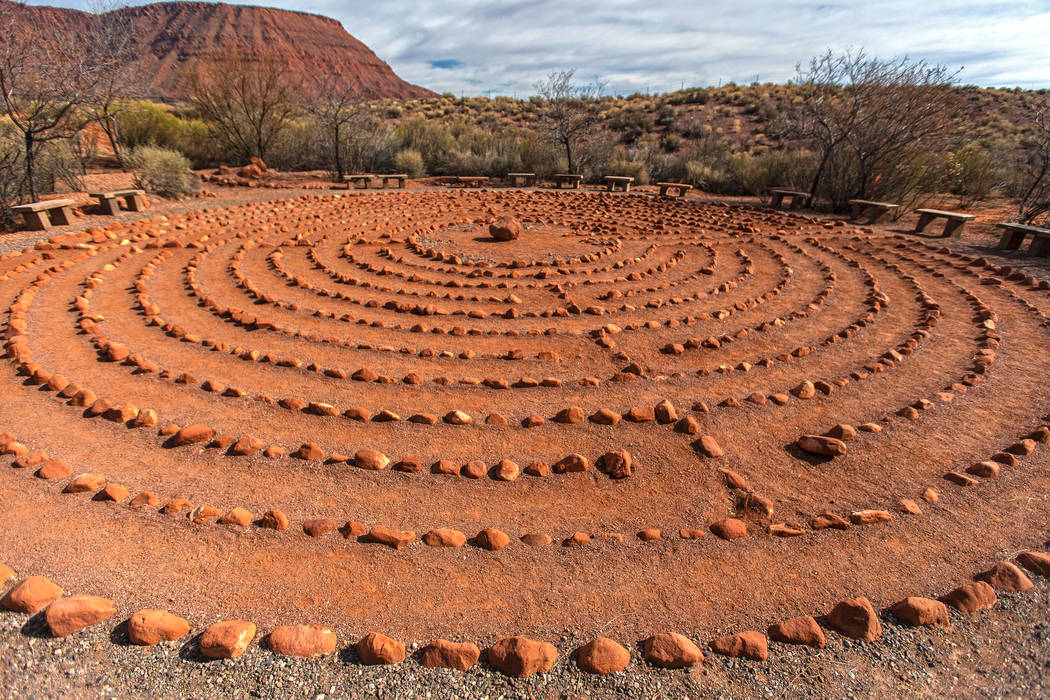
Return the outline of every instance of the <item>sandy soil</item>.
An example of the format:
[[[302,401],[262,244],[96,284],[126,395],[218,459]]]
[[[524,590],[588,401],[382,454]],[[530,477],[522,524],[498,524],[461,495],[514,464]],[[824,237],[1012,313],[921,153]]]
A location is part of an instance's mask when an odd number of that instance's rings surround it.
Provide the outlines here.
[[[875,227],[704,199],[525,190],[452,191],[416,186],[395,194],[214,187],[219,198],[155,203],[147,216],[84,216],[56,250],[32,250],[0,260],[0,291],[10,362],[4,365],[0,429],[25,446],[138,493],[153,491],[160,503],[136,508],[62,491],[68,479],[34,479],[35,466],[0,469],[0,538],[7,563],[49,577],[68,590],[104,595],[135,607],[168,607],[199,627],[227,617],[256,620],[262,630],[284,623],[323,622],[347,637],[375,629],[408,641],[441,636],[489,642],[505,634],[611,636],[627,643],[664,629],[704,640],[802,614],[826,614],[838,600],[864,594],[881,607],[908,595],[939,596],[1009,553],[1042,546],[1049,523],[1045,445],[965,487],[943,478],[1006,451],[1048,421],[1046,263],[1011,253],[1009,270],[974,260],[991,252],[993,214],[985,213],[960,242],[909,235],[910,219]],[[223,525],[159,511],[175,497],[217,510],[283,511],[288,530]],[[57,375],[113,406],[156,411],[157,426],[137,428],[97,416],[45,383]],[[412,531],[416,541],[400,551],[336,531],[308,538],[302,523],[320,518]],[[797,449],[799,437],[844,425],[877,424],[880,432],[860,432],[842,456],[821,459]],[[511,537],[505,549],[429,547],[419,539],[433,528],[454,528],[469,537],[491,526]],[[844,518],[863,510],[886,511],[889,522],[818,531],[812,519],[828,511]],[[201,423],[218,440],[174,448],[159,428]],[[505,214],[524,222],[521,239],[505,244],[488,238],[487,221]],[[629,451],[635,465],[629,478],[612,479],[597,466],[613,450]],[[532,475],[525,469],[537,461],[553,466],[572,453],[586,458],[586,471]],[[249,435],[285,456],[232,456],[230,444]],[[726,542],[708,528],[729,516],[747,522],[747,537]],[[353,456],[366,448],[384,453],[391,465],[378,471],[356,467]],[[512,460],[523,472],[511,481],[496,479],[500,460]],[[528,533],[547,533],[553,544],[534,549],[518,539]],[[825,383],[812,399],[790,393],[806,380]],[[4,241],[12,250],[41,237],[19,232]],[[707,456],[699,437],[714,437],[725,456]],[[452,425],[442,419],[455,410],[470,415],[471,425]],[[576,531],[594,538],[582,547],[561,546]],[[594,422],[601,410],[623,417],[615,426]],[[653,420],[653,408],[666,400],[675,415]],[[801,531],[797,537],[772,536],[781,523]],[[107,360],[111,345],[127,348],[128,359]],[[661,539],[642,542],[637,532],[659,528]],[[901,499],[917,503],[921,514],[902,513]],[[559,423],[572,407],[584,418]],[[685,540],[682,528],[706,533]]]

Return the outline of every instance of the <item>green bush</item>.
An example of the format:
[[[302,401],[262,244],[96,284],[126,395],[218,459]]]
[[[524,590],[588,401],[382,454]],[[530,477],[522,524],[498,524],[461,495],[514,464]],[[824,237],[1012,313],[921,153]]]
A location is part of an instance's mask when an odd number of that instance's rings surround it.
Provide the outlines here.
[[[168,197],[177,197],[195,194],[200,190],[200,180],[190,169],[190,161],[178,151],[155,146],[142,145],[134,148],[127,156],[127,164],[134,174],[134,181],[136,186],[149,192]]]
[[[393,161],[394,169],[409,176],[414,178],[422,176],[425,172],[423,157],[420,152],[412,149],[404,149],[397,152]]]

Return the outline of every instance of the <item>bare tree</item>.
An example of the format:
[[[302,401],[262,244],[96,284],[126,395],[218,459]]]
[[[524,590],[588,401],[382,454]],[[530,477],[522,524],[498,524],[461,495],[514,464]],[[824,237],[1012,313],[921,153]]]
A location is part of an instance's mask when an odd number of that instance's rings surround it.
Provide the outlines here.
[[[132,29],[129,15],[118,10],[127,6],[108,0],[92,0],[91,10],[94,15],[85,44],[98,75],[93,88],[86,96],[86,106],[93,120],[105,134],[115,158],[124,167],[119,129],[121,115],[127,110],[130,100],[141,95],[142,90],[141,65],[133,50]]]
[[[39,197],[36,166],[41,147],[47,143],[71,137],[82,129],[88,121],[80,109],[96,80],[94,68],[87,58],[77,37],[67,32],[40,32],[28,14],[33,9],[5,1],[0,6],[0,97],[2,110],[22,139],[24,172],[20,190],[34,200]]]
[[[333,71],[314,73],[305,87],[305,111],[313,116],[324,131],[331,151],[331,161],[338,178],[341,180],[347,164],[347,147],[344,137],[346,133],[360,117],[361,96],[350,84]]]
[[[1018,217],[1020,222],[1030,224],[1040,217],[1050,214],[1050,102],[1044,102],[1031,114],[1032,134],[1023,141],[1017,165],[1018,183]]]
[[[940,65],[932,66],[905,56],[887,60],[869,57],[862,51],[849,50],[839,55],[829,51],[811,61],[807,69],[798,68],[795,82],[801,93],[801,100],[785,112],[782,132],[784,136],[808,142],[818,155],[818,164],[811,181],[811,193],[826,191],[836,207],[843,207],[849,198],[871,198],[877,195],[904,197],[921,182],[930,180],[929,173],[917,176],[918,169],[931,169],[927,156],[947,147],[959,98],[951,86],[957,74]],[[824,184],[830,172],[834,181]]]
[[[550,139],[564,149],[569,173],[576,173],[578,166],[576,155],[581,144],[593,135],[600,119],[597,102],[604,90],[605,83],[596,79],[591,85],[578,85],[574,82],[575,70],[551,72],[545,80],[537,83],[534,87],[544,102],[544,109],[541,115],[543,125]]]
[[[196,71],[190,75],[190,99],[202,117],[213,126],[219,139],[232,151],[244,159],[256,156],[265,161],[270,148],[283,130],[288,126],[296,110],[295,92],[278,57],[271,54],[255,57],[236,50],[232,53],[216,54],[200,62]]]

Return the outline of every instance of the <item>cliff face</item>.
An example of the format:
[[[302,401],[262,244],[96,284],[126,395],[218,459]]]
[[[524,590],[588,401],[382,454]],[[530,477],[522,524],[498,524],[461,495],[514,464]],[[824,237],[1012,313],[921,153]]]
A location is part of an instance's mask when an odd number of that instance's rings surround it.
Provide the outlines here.
[[[179,99],[186,96],[186,73],[193,70],[201,60],[212,54],[240,51],[250,55],[272,54],[285,66],[292,81],[299,83],[316,74],[335,74],[363,98],[411,99],[433,95],[430,91],[402,80],[366,46],[348,33],[338,21],[317,15],[277,9],[196,2],[169,2],[121,9],[116,11],[126,19],[131,30],[134,54],[140,57],[147,95],[154,98]],[[91,22],[91,16],[80,11],[41,6],[12,6],[29,14],[42,32],[76,31]]]

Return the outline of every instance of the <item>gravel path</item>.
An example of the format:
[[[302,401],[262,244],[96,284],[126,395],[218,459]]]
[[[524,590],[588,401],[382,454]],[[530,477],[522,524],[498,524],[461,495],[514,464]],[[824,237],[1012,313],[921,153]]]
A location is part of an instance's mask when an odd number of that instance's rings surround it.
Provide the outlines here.
[[[831,632],[824,651],[772,643],[770,659],[760,663],[728,659],[711,654],[692,671],[667,671],[648,667],[636,657],[628,671],[608,677],[591,677],[577,669],[564,650],[576,647],[571,637],[558,643],[562,653],[553,671],[526,679],[509,679],[481,665],[466,673],[423,668],[412,659],[394,667],[364,667],[349,653],[314,661],[279,657],[254,645],[239,659],[205,662],[196,653],[195,640],[143,649],[128,644],[113,620],[64,639],[49,639],[38,616],[0,613],[0,685],[6,698],[56,697],[153,698],[289,698],[376,697],[419,698],[538,698],[815,697],[838,696],[889,697],[1047,697],[1050,693],[1050,583],[1037,577],[1035,589],[1024,594],[1002,594],[994,609],[965,618],[953,612],[950,629],[916,629],[898,625],[889,614],[883,614],[884,637],[874,644],[855,643]]]

